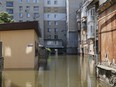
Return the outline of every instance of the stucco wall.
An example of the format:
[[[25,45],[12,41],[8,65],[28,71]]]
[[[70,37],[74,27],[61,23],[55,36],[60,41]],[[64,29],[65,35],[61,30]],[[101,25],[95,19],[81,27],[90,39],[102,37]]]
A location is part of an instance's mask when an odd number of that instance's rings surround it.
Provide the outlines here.
[[[34,37],[35,31],[33,30],[16,30],[14,31],[0,31],[0,40],[2,41],[3,47],[3,52],[4,62],[4,66],[5,70],[7,68],[34,68],[35,54],[34,52],[35,48],[34,43],[35,45]]]

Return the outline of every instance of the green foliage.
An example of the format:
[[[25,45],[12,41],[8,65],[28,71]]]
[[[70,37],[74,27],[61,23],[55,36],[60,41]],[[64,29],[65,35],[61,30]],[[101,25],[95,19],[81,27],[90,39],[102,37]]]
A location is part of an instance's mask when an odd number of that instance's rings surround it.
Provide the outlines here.
[[[14,22],[14,19],[13,21],[12,16],[5,12],[0,12],[0,23],[9,23]]]

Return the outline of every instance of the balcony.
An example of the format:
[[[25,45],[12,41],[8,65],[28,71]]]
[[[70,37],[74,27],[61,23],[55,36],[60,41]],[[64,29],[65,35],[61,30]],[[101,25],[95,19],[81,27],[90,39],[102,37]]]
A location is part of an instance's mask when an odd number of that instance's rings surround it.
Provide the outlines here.
[[[95,33],[93,32],[88,32],[87,37],[87,39],[94,39],[95,37]]]
[[[83,23],[82,21],[81,27],[83,30],[87,30],[87,22],[85,20]]]
[[[90,39],[94,39],[95,37],[95,30],[94,26],[90,25],[88,25],[87,38]]]
[[[88,16],[87,18],[88,22],[94,21],[95,20],[94,16]]]

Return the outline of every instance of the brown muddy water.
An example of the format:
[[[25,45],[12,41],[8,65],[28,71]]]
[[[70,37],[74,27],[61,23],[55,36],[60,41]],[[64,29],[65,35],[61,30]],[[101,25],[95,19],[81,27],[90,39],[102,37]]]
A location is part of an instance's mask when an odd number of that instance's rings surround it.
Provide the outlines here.
[[[6,70],[8,71],[3,71],[2,76],[2,87],[106,87],[108,86],[104,84],[97,80],[95,76],[95,63],[94,59],[87,56],[82,58],[82,57],[75,55],[63,55],[59,56],[58,55],[54,56],[50,56],[48,60],[48,65],[46,70],[43,69],[43,67],[40,67],[39,71],[25,70],[17,70],[13,71]]]

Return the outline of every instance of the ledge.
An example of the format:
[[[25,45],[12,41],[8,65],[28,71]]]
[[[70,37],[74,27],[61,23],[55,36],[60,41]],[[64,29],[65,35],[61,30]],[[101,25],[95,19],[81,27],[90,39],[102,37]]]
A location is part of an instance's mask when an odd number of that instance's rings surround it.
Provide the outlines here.
[[[101,65],[97,65],[97,67],[105,70],[112,71],[116,73],[116,69],[115,69],[110,66]]]

